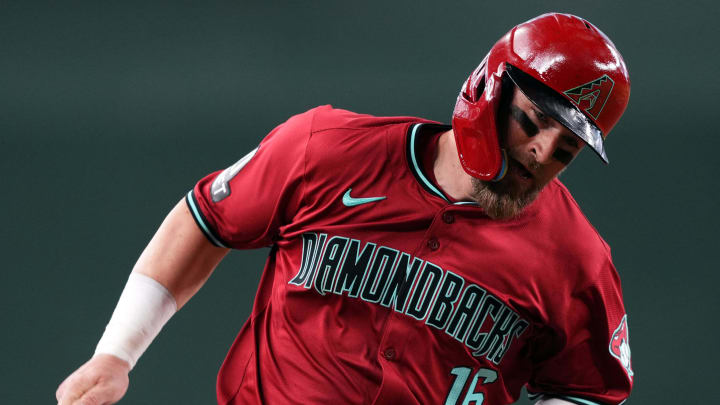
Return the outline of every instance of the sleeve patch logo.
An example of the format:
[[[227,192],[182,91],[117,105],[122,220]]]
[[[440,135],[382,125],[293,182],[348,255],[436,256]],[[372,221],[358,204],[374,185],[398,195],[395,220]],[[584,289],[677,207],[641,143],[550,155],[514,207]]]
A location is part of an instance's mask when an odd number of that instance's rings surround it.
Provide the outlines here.
[[[580,109],[586,112],[592,117],[597,120],[607,101],[608,100],[614,86],[614,82],[608,75],[603,76],[590,82],[586,83],[564,92]]]
[[[631,353],[629,343],[629,334],[627,324],[627,315],[624,315],[620,323],[620,324],[614,332],[610,341],[609,350],[612,356],[618,359],[621,364],[625,369],[630,379],[632,380],[634,373],[631,366]]]
[[[213,203],[217,203],[229,196],[231,192],[230,186],[228,184],[238,173],[254,156],[259,148],[258,146],[234,164],[223,171],[216,177],[211,186],[211,194]]]

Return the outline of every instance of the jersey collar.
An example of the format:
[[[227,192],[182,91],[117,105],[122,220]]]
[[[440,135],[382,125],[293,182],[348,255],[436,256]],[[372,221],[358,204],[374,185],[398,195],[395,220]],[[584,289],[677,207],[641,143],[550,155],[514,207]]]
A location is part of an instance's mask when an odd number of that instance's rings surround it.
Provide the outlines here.
[[[414,176],[423,188],[431,194],[436,196],[444,200],[448,203],[455,205],[478,205],[474,202],[468,202],[462,201],[453,203],[442,191],[438,186],[430,181],[428,176],[424,172],[421,161],[423,152],[419,150],[419,144],[418,139],[422,136],[421,127],[429,130],[433,132],[440,131],[448,131],[452,126],[441,124],[426,124],[418,123],[410,126],[408,130],[407,143],[407,152],[409,167]]]

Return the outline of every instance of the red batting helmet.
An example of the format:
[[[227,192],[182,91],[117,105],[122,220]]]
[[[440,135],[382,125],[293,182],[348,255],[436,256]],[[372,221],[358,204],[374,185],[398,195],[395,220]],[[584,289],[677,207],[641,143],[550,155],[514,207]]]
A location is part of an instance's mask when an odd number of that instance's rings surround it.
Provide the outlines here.
[[[507,163],[504,150],[500,148],[496,122],[504,77],[509,77],[526,96],[543,111],[569,129],[586,143],[608,164],[608,160],[604,149],[604,139],[617,122],[627,106],[630,90],[628,71],[621,55],[607,36],[586,20],[569,14],[550,13],[539,16],[515,27],[498,41],[463,85],[453,113],[452,124],[461,163],[466,173],[484,180],[498,180],[504,176]]]

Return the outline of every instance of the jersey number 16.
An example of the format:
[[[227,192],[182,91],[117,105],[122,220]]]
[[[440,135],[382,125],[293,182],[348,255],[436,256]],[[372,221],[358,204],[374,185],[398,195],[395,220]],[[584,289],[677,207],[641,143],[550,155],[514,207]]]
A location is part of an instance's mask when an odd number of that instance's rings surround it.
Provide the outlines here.
[[[497,372],[491,369],[485,368],[480,368],[475,374],[472,379],[462,402],[458,403],[461,394],[464,390],[472,369],[468,367],[455,367],[450,373],[456,376],[453,384],[443,405],[469,405],[474,402],[476,405],[480,405],[483,403],[485,396],[483,392],[475,392],[479,380],[482,379],[480,385],[489,384],[497,380]]]

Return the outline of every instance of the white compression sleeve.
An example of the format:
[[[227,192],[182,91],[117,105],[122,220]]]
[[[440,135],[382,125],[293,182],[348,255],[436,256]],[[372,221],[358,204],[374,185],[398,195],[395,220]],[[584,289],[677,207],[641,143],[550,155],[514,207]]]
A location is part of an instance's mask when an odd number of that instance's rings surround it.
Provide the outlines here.
[[[165,324],[177,310],[177,304],[171,293],[161,284],[152,278],[138,273],[133,272],[130,276],[105,331],[96,348],[95,355],[102,353],[114,355],[128,362],[131,369]]]

